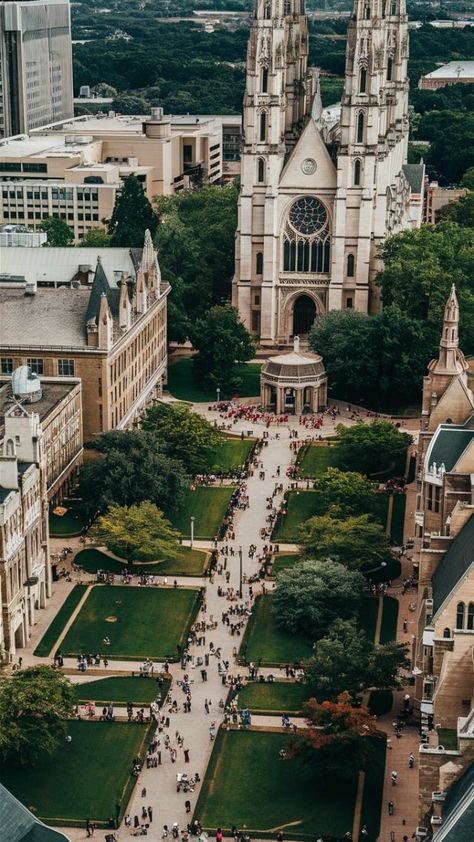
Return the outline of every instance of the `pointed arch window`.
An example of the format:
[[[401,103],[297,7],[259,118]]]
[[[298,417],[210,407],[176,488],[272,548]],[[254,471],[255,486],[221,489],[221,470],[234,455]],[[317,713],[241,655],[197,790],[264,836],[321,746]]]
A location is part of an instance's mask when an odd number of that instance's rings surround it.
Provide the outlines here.
[[[260,142],[266,142],[267,136],[267,112],[263,110],[260,114],[259,136]]]
[[[360,186],[361,182],[361,163],[360,159],[356,159],[354,163],[354,186]]]
[[[264,158],[258,158],[257,163],[257,179],[258,183],[264,183],[265,181],[266,166]]]
[[[370,19],[371,15],[371,12],[370,3],[366,3],[365,8],[365,19]]]
[[[457,603],[456,612],[456,629],[461,631],[464,627],[465,607],[465,603],[461,601]]]
[[[474,603],[470,602],[468,605],[467,618],[467,630],[473,631],[474,629]]]
[[[256,257],[256,274],[258,275],[262,275],[263,273],[263,252],[257,252]]]
[[[397,14],[397,4],[396,0],[392,0],[394,1],[391,4],[391,15],[394,16]]]
[[[446,639],[451,637],[451,632],[450,628],[445,628],[443,632],[443,638],[447,638]]]
[[[355,271],[355,258],[354,254],[350,253],[347,257],[347,277],[354,277]]]
[[[367,70],[364,66],[360,68],[359,77],[359,93],[366,93],[367,79]]]
[[[264,94],[268,92],[268,78],[269,72],[267,67],[263,67],[261,73],[261,90]]]
[[[388,57],[387,64],[387,76],[386,74],[387,81],[392,81],[393,75],[393,59],[392,57]]]
[[[283,271],[288,272],[313,273],[328,273],[330,268],[330,233],[329,218],[325,206],[316,197],[306,196],[294,201],[290,208],[283,237]]]
[[[364,143],[365,125],[365,116],[363,112],[359,112],[357,118],[356,141],[358,143]]]
[[[291,0],[284,0],[284,16],[287,16],[291,15]]]
[[[270,0],[265,0],[264,13],[264,15],[265,19],[271,19],[271,4]]]

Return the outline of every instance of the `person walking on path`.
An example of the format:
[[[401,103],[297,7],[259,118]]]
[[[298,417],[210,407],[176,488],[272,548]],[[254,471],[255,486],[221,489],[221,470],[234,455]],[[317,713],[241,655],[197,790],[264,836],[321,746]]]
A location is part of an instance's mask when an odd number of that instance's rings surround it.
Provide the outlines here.
[[[190,762],[189,753],[189,749],[184,749],[183,754],[184,752],[184,761],[185,763],[189,763]]]

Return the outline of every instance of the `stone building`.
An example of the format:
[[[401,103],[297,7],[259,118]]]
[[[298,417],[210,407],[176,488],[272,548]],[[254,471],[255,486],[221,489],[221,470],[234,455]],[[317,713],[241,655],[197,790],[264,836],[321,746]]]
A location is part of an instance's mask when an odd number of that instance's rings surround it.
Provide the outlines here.
[[[421,77],[418,84],[418,88],[426,90],[434,90],[456,84],[474,84],[474,61],[468,61],[461,60],[457,61],[452,61],[440,67]]]
[[[301,351],[299,337],[294,337],[294,351],[269,358],[261,369],[261,403],[265,410],[279,413],[294,413],[299,415],[304,412],[317,412],[327,405],[327,377],[321,355]]]
[[[419,225],[422,221],[424,165],[407,165],[408,123],[408,32],[405,0],[354,0],[348,34],[343,102],[323,110],[317,77],[307,66],[308,36],[304,0],[257,0],[248,45],[246,89],[244,97],[243,144],[233,301],[247,327],[264,347],[287,346],[295,334],[304,339],[316,316],[333,309],[353,308],[365,312],[379,307],[379,293],[373,281],[380,264],[377,251],[386,235]]]
[[[91,440],[103,431],[130,426],[146,405],[161,394],[167,371],[167,332],[166,327],[168,284],[162,282],[160,270],[149,232],[146,232],[144,249],[8,248],[2,255],[0,301],[0,374],[11,374],[17,366],[28,365],[35,375],[50,377],[74,377],[81,380],[84,441]]]

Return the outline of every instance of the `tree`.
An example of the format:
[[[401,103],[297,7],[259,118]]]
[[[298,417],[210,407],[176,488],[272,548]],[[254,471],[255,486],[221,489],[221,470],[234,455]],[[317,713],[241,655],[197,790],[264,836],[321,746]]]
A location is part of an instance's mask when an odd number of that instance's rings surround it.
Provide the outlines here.
[[[372,514],[376,511],[377,503],[376,485],[358,472],[342,471],[337,468],[329,468],[314,482],[314,503],[315,515],[322,515],[327,514],[332,517],[343,518],[365,514]]]
[[[388,563],[391,557],[387,538],[383,526],[379,523],[371,519],[369,515],[364,514],[357,516],[351,516],[341,519],[326,515],[310,518],[300,526],[300,539],[303,546],[305,555],[311,558],[330,558],[344,565],[351,570],[363,571],[378,567],[384,562]]]
[[[372,738],[383,738],[378,733],[375,718],[370,715],[366,707],[353,707],[350,693],[341,693],[335,702],[327,701],[319,703],[313,698],[308,700],[304,706],[308,727],[290,742],[289,755],[298,756],[312,764],[319,775],[325,778],[352,778],[355,771],[368,768],[373,757],[374,745]]]
[[[150,106],[148,101],[142,97],[129,94],[120,94],[115,96],[112,102],[112,109],[119,114],[134,115],[145,115],[149,113]]]
[[[237,373],[237,364],[246,362],[254,356],[255,349],[250,335],[241,321],[237,309],[229,305],[212,307],[206,315],[195,323],[190,332],[190,337],[194,347],[198,351],[198,355],[194,358],[194,365],[197,378],[205,386],[212,388],[221,387],[223,395],[229,395],[240,386],[241,380]]]
[[[191,475],[207,471],[210,467],[211,454],[223,439],[222,434],[203,417],[191,411],[187,407],[161,403],[157,403],[147,410],[141,421],[141,427],[154,435],[161,449],[169,456],[180,461]]]
[[[82,247],[106,247],[110,245],[110,238],[105,230],[100,228],[92,228],[85,233],[79,244]]]
[[[474,229],[474,193],[468,193],[466,196],[445,205],[438,211],[437,218],[438,221],[444,221],[448,220],[455,223],[461,227]],[[474,182],[474,166],[467,172],[472,172],[472,178]]]
[[[336,427],[337,447],[336,456],[338,466],[344,471],[357,470],[367,475],[373,475],[383,471],[392,470],[399,475],[404,472],[407,449],[413,440],[409,434],[399,431],[390,421],[376,420],[369,424],[361,423],[349,428],[341,424]]]
[[[51,755],[58,749],[67,733],[67,719],[72,717],[76,698],[74,689],[67,677],[47,666],[37,666],[24,669],[9,678],[3,676],[0,680],[0,755],[3,761],[31,765]]]
[[[149,500],[168,514],[178,508],[183,499],[185,491],[189,484],[189,479],[181,463],[161,452],[154,436],[149,432],[137,430],[105,432],[91,445],[102,457],[87,461],[81,469],[79,476],[79,496],[84,500],[88,510],[92,513],[103,511],[112,504],[127,506]]]
[[[89,537],[99,545],[105,545],[111,552],[131,563],[138,560],[143,561],[158,561],[174,558],[178,547],[179,534],[171,525],[160,510],[152,503],[146,501],[137,505],[125,506],[112,505],[108,508],[106,513],[99,518],[90,530]]]
[[[466,188],[470,190],[474,190],[474,166],[467,168],[461,181],[461,186]]]
[[[149,229],[153,237],[156,230],[158,222],[151,205],[145,194],[143,187],[134,174],[124,177],[122,186],[117,196],[111,219],[108,225],[108,233],[110,237],[110,245],[134,248],[139,248],[143,245],[145,230]]]
[[[354,622],[337,619],[330,627],[326,636],[315,643],[313,656],[305,663],[305,680],[309,687],[319,701],[336,699],[339,694],[348,691],[354,699],[360,693],[370,688],[392,689],[400,686],[400,670],[408,666],[406,647],[396,643],[388,643],[377,647],[369,641],[363,631],[358,629]]]
[[[365,585],[364,577],[358,572],[349,571],[342,564],[329,560],[308,560],[299,563],[289,570],[283,571],[278,575],[272,603],[277,623],[288,631],[294,634],[301,634],[314,640],[323,636],[332,622],[337,618],[349,619],[355,616],[359,609]]]
[[[48,217],[43,219],[40,226],[41,230],[47,233],[47,241],[46,246],[59,247],[65,247],[70,246],[74,239],[74,236],[72,231],[64,220],[54,217]]]

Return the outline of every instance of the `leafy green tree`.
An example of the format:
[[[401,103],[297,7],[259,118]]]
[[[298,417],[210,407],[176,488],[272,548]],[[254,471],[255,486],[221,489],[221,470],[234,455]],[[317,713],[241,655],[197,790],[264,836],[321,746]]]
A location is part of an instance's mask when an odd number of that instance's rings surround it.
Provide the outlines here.
[[[317,639],[323,636],[335,618],[349,619],[354,617],[358,612],[365,585],[364,577],[359,572],[349,571],[343,564],[329,560],[309,560],[298,563],[290,570],[283,571],[278,575],[272,603],[277,623],[289,632]]]
[[[230,395],[233,390],[238,390],[241,380],[237,373],[237,365],[251,359],[256,351],[250,335],[241,321],[237,309],[229,305],[212,307],[202,319],[197,320],[190,332],[190,337],[194,347],[199,352],[194,359],[194,366],[197,378],[204,386],[211,388],[221,387],[223,395]]]
[[[456,201],[451,202],[441,208],[437,215],[437,220],[442,221],[450,220],[461,227],[474,229],[474,193],[470,192],[465,196]],[[472,172],[472,177],[474,182],[474,166],[467,172]]]
[[[369,570],[380,566],[383,562],[388,563],[391,557],[387,538],[383,526],[371,519],[369,515],[365,514],[357,516],[351,516],[340,519],[325,515],[310,518],[300,526],[300,539],[305,555],[311,558],[330,558],[344,565],[351,570]]]
[[[155,436],[160,448],[169,456],[180,461],[188,472],[192,475],[206,471],[210,466],[211,455],[223,438],[221,433],[203,417],[191,411],[187,407],[161,403],[156,403],[147,410],[141,421],[141,427]]]
[[[137,561],[159,561],[174,558],[178,547],[179,534],[171,525],[160,510],[152,503],[146,501],[136,505],[126,506],[111,505],[104,515],[100,516],[90,531],[89,536],[97,545],[104,545],[117,556],[125,559],[130,563]]]
[[[113,100],[111,108],[119,114],[132,115],[145,115],[149,113],[150,106],[147,100],[142,97],[136,96],[129,94],[118,94]]]
[[[377,347],[379,371],[375,385],[377,398],[375,405],[390,409],[411,402],[419,403],[421,385],[429,361],[437,355],[441,324],[437,328],[423,320],[414,318],[397,305],[384,306],[381,314],[375,317],[378,323],[378,335],[379,339]],[[370,389],[375,389],[373,384]]]
[[[74,236],[72,231],[64,220],[54,217],[48,217],[42,221],[40,227],[42,231],[46,232],[48,239],[44,246],[61,247],[66,247],[71,245],[74,239]]]
[[[79,243],[79,247],[106,247],[110,245],[110,238],[105,230],[97,227],[98,228],[93,228],[87,231],[82,239]]]
[[[461,186],[466,188],[470,190],[474,190],[474,166],[467,169],[461,181]]]
[[[314,484],[315,516],[328,514],[332,517],[343,518],[365,514],[375,514],[377,507],[377,494],[375,484],[360,473],[349,471],[342,471],[337,468],[328,468],[322,475],[318,477]]]
[[[143,187],[134,174],[124,177],[122,186],[117,196],[111,219],[108,225],[108,233],[110,237],[110,245],[134,248],[138,248],[143,245],[145,230],[149,229],[153,237],[156,230],[158,222],[151,205],[143,189]]]
[[[102,434],[91,446],[102,456],[87,461],[81,469],[79,476],[79,494],[90,512],[104,511],[110,505],[130,506],[135,503],[150,501],[168,514],[178,508],[183,499],[185,491],[189,484],[189,479],[181,463],[160,451],[156,438],[149,432],[137,430],[113,431]]]
[[[357,470],[367,475],[373,475],[390,469],[395,473],[399,475],[404,472],[407,448],[414,441],[410,435],[397,429],[390,421],[376,420],[369,424],[362,423],[349,427],[340,424],[336,428],[337,447],[336,456],[338,466],[345,471]]]
[[[3,761],[23,765],[32,765],[51,755],[59,748],[67,733],[67,719],[72,717],[76,700],[74,688],[65,676],[48,666],[35,666],[26,668],[10,677],[2,676],[0,680],[0,756]]]

